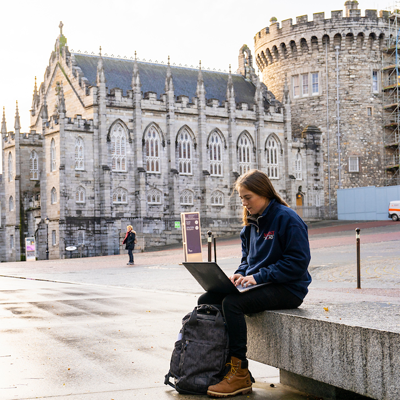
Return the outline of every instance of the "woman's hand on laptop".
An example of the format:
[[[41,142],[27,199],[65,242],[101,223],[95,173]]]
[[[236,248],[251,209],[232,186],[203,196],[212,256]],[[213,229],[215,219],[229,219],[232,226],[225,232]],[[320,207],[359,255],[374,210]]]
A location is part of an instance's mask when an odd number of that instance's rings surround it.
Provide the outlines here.
[[[230,279],[235,285],[236,286],[241,285],[244,287],[246,287],[250,285],[256,285],[257,283],[253,277],[253,275],[245,276],[240,275],[242,274],[235,274],[231,276]]]

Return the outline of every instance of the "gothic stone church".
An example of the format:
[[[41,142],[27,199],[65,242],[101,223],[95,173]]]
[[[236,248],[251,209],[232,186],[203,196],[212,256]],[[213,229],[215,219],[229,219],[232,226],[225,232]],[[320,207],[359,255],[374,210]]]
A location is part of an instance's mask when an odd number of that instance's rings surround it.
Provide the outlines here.
[[[231,193],[237,176],[250,169],[259,168],[268,174],[279,192],[289,204],[295,205],[299,184],[298,178],[307,183],[307,169],[313,170],[319,156],[320,132],[309,129],[302,142],[292,145],[290,101],[286,84],[282,102],[278,102],[254,73],[251,53],[247,45],[241,48],[239,54],[239,69],[235,74],[146,62],[70,52],[62,28],[40,86],[34,88],[29,132],[21,133],[18,105],[16,112],[13,131],[8,131],[4,109],[1,128],[2,137],[3,171],[1,186],[0,262],[20,260],[25,254],[24,237],[36,237],[38,259],[67,257],[66,246],[78,246],[85,256],[118,254],[127,224],[133,224],[142,246],[176,243],[182,236],[174,224],[181,212],[200,211],[203,231],[210,229],[215,233],[239,232],[242,207],[237,195]],[[303,146],[308,139],[313,146]]]

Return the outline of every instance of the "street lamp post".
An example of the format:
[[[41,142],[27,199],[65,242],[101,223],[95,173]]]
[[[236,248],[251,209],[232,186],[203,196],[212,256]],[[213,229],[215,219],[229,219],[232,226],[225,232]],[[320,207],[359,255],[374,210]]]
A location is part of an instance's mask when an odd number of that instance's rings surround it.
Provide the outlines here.
[[[47,217],[46,216],[45,221],[47,228],[47,234],[46,251],[46,260],[49,260],[49,253],[48,240],[49,242],[48,232],[49,218]]]

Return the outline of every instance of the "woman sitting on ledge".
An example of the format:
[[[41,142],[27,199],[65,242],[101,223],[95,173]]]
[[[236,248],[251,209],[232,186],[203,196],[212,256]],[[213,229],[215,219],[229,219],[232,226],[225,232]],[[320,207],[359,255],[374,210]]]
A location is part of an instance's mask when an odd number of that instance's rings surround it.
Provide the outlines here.
[[[266,174],[258,170],[252,170],[239,177],[235,185],[243,205],[243,228],[240,234],[242,245],[242,256],[241,263],[236,271],[230,278],[235,285],[247,286],[269,283],[243,293],[233,294],[224,294],[208,292],[200,296],[198,304],[210,304],[222,306],[229,337],[230,371],[221,382],[208,388],[208,395],[214,397],[225,397],[250,393],[252,389],[251,377],[248,370],[247,349],[247,330],[245,314],[259,313],[266,310],[289,309],[300,307],[307,292],[312,279],[307,270],[311,258],[306,224],[302,220],[277,193]]]

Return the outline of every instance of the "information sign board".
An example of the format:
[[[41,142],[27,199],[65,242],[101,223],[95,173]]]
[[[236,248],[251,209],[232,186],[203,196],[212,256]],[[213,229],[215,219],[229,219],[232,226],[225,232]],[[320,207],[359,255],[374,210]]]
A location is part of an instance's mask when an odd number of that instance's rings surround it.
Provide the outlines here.
[[[185,257],[185,261],[199,262],[203,261],[202,257],[201,234],[200,220],[200,216],[198,212],[192,212],[190,213],[181,213],[182,234],[184,255]]]
[[[36,261],[36,247],[35,238],[33,237],[25,238],[26,259],[26,261]]]

